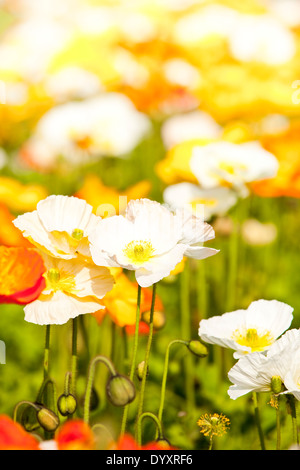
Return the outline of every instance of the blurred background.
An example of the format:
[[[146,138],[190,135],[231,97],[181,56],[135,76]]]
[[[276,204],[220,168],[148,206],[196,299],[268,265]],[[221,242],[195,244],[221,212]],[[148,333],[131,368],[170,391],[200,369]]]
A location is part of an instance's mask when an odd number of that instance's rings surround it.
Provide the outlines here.
[[[52,194],[74,195],[85,199],[99,215],[104,216],[102,204],[110,204],[119,213],[119,197],[136,198],[146,197],[172,205],[202,201],[207,207],[206,220],[214,226],[216,237],[211,246],[220,249],[220,254],[190,267],[192,274],[189,283],[190,318],[186,326],[180,312],[180,273],[163,281],[158,288],[167,322],[155,335],[147,407],[157,410],[165,349],[170,340],[188,335],[196,339],[200,319],[247,306],[259,298],[280,300],[294,307],[293,327],[299,328],[300,312],[299,206],[300,188],[300,2],[296,0],[85,0],[1,0],[0,9],[0,245],[23,246],[27,243],[11,222],[17,215],[35,209],[38,201]],[[179,348],[171,358],[165,414],[167,437],[181,449],[204,448],[208,444],[197,428],[197,419],[205,412],[221,412],[230,417],[231,430],[218,441],[220,448],[250,448],[258,443],[248,396],[234,402],[227,397],[228,380],[226,376],[232,355],[224,356],[216,347],[205,360],[195,361],[192,406],[188,408],[181,378],[186,352]],[[11,414],[16,402],[23,399],[33,400],[40,385],[44,342],[44,328],[24,322],[23,307],[1,304],[0,339],[6,343],[6,364],[0,364],[0,412]],[[189,162],[195,148],[203,148],[212,143],[229,143],[242,150],[244,144],[255,143],[253,159],[261,170],[248,179],[242,192],[222,180],[209,190],[191,169]],[[112,342],[122,329],[108,314],[99,326],[95,317],[85,315],[84,321],[89,340],[89,354],[111,354]],[[67,324],[53,333],[53,365],[59,388],[63,385],[63,373],[68,369],[69,351],[64,339],[69,333]],[[94,412],[117,430],[120,414],[106,403],[100,366],[95,387],[100,400]],[[275,411],[265,406],[264,423],[271,443],[275,432]],[[279,165],[275,174],[269,174],[262,149],[273,155]],[[82,343],[82,390],[85,383],[86,350]],[[288,424],[282,446],[291,444]]]

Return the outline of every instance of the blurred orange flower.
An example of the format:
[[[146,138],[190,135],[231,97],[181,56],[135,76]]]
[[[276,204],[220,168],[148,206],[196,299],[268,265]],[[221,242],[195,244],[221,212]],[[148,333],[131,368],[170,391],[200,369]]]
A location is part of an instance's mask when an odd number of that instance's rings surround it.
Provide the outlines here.
[[[283,196],[299,198],[300,196],[300,123],[299,121],[292,124],[288,130],[276,135],[269,135],[261,138],[261,142],[264,148],[274,154],[277,158],[279,162],[279,167],[277,175],[273,179],[259,181],[251,185],[254,193],[262,197],[276,197]]]
[[[23,246],[28,247],[32,246],[27,239],[25,239],[19,229],[16,228],[12,222],[16,218],[9,210],[6,205],[0,203],[0,223],[1,227],[0,238],[0,245],[11,246]]]
[[[11,418],[5,415],[0,415],[0,450],[39,450],[39,443],[36,438],[27,432],[19,423],[15,423]]]
[[[65,422],[61,428],[59,428],[55,437],[55,440],[57,444],[58,450],[95,450],[96,445],[95,442],[95,438],[90,426],[86,423],[78,419],[79,420],[72,420]]]
[[[36,299],[45,287],[45,280],[43,276],[45,269],[42,258],[34,249],[22,247],[10,247],[0,246],[0,303],[7,303],[26,304]]]
[[[53,440],[47,441],[42,441],[37,438],[25,430],[19,423],[15,422],[9,417],[3,414],[0,418],[0,450],[84,450],[95,450],[96,447],[94,435],[89,425],[81,420],[77,419],[66,421],[58,430]]]
[[[115,279],[114,288],[105,295],[101,302],[105,307],[105,309],[92,314],[97,319],[98,323],[101,323],[105,314],[109,314],[114,322],[121,327],[125,327],[128,334],[134,333],[136,318],[138,283],[130,281],[130,280],[123,271],[116,268],[111,271]],[[146,312],[150,311],[152,296],[152,289],[144,288],[141,293],[141,307],[140,309],[141,315]],[[155,311],[163,311],[163,305],[161,299],[156,295],[155,306]],[[148,333],[149,329],[148,325],[143,320],[140,324],[140,333]]]

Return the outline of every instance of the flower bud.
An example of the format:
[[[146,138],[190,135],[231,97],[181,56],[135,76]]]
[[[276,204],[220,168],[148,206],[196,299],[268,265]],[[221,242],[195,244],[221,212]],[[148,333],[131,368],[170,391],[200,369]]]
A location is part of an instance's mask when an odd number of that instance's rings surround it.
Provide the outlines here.
[[[201,342],[198,340],[190,340],[187,346],[190,351],[197,356],[203,358],[207,356],[208,354],[208,350],[206,346]]]
[[[271,389],[274,394],[277,394],[281,392],[282,390],[282,381],[280,376],[272,376],[271,381]]]
[[[143,361],[139,363],[136,369],[136,373],[138,380],[142,381],[143,376],[145,367],[145,361]],[[148,369],[147,372],[148,374]]]
[[[108,398],[113,405],[118,406],[124,406],[130,403],[134,400],[135,396],[135,389],[134,385],[130,379],[125,376],[118,374],[112,376],[108,381],[106,388]]]
[[[27,406],[24,410],[21,417],[21,423],[25,430],[29,432],[32,432],[38,428],[39,428],[39,424],[37,421],[36,410],[31,406]]]
[[[37,413],[37,419],[43,429],[49,432],[53,432],[58,428],[59,424],[59,419],[57,415],[54,412],[47,408],[41,406]]]
[[[58,409],[62,416],[66,416],[71,415],[76,411],[77,407],[77,403],[76,398],[72,395],[71,394],[65,395],[64,394],[59,397],[57,405]]]
[[[153,314],[153,327],[155,330],[159,330],[163,328],[165,326],[166,320],[165,313],[161,311],[154,311]],[[145,323],[149,324],[150,322],[150,311],[144,311],[142,315],[142,319]]]

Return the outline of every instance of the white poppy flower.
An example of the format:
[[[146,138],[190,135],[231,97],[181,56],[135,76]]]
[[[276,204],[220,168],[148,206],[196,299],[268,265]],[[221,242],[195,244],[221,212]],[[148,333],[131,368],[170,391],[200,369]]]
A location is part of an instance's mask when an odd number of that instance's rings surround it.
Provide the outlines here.
[[[291,393],[299,402],[300,398],[300,345],[296,350],[291,358],[289,370],[288,371],[284,378],[284,384],[287,390],[287,393]]]
[[[28,212],[17,217],[13,222],[16,227],[21,230],[25,238],[27,239],[41,250],[55,257],[66,259],[76,258],[79,255],[89,258],[90,256],[88,236],[102,219],[92,213],[93,208],[82,199],[60,195],[52,195],[41,201],[37,205],[37,209],[32,212]]]
[[[237,201],[237,194],[229,188],[224,187],[210,188],[202,188],[199,186],[188,182],[184,182],[168,186],[164,191],[163,196],[164,201],[172,208],[176,209],[184,207],[190,209],[192,213],[199,213],[199,209],[203,211],[204,220],[209,220],[214,215],[219,215],[217,216],[225,215],[231,207],[235,205]]]
[[[294,57],[296,50],[296,43],[292,32],[280,21],[270,14],[262,15],[241,15],[238,21],[229,36],[229,43],[230,51],[234,58],[241,61],[248,62],[252,61],[264,63],[270,65],[278,65],[286,63]]]
[[[300,343],[300,331],[296,329],[288,331],[278,340],[271,346],[267,354],[256,352],[247,355],[239,359],[237,363],[232,367],[228,374],[229,379],[234,384],[229,387],[228,393],[230,398],[235,399],[250,392],[268,392],[272,391],[272,378],[278,378],[281,384],[287,385],[291,385],[290,378],[292,376],[291,369],[295,363],[295,358],[299,359]],[[299,387],[294,382],[291,388],[299,391]],[[281,393],[290,393],[282,387]]]
[[[164,145],[168,149],[187,140],[194,139],[215,139],[221,137],[221,127],[209,114],[202,111],[197,110],[182,114],[174,115],[165,120],[161,129],[161,133]]]
[[[93,313],[105,307],[100,303],[104,295],[113,288],[114,281],[112,276],[107,268],[95,266],[95,265],[78,259],[66,260],[56,258],[43,254],[46,271],[44,275],[46,282],[45,288],[40,295],[38,299],[25,306],[24,310],[25,314],[25,320],[29,322],[41,325],[48,324],[62,324],[67,322],[70,318],[74,318],[81,314]]]
[[[202,146],[196,146],[193,151],[190,163],[191,170],[198,180],[200,185],[205,188],[212,188],[220,185],[231,186],[237,189],[245,190],[247,183],[276,176],[279,165],[278,161],[274,155],[267,151],[257,142],[249,142],[241,144],[236,144],[225,141],[220,141]]]
[[[288,329],[293,319],[293,308],[286,304],[275,300],[261,300],[252,302],[247,310],[241,310],[225,313],[223,315],[201,320],[198,333],[201,339],[208,343],[215,344],[235,350],[234,357],[238,358],[243,355],[257,351],[259,352],[268,350],[278,337]]]
[[[89,237],[91,254],[94,262],[99,265],[121,267],[134,271],[137,281],[141,287],[148,287],[167,276],[185,256],[192,256],[198,259],[202,259],[217,253],[217,250],[200,246],[203,242],[214,237],[213,229],[208,225],[192,216],[179,213],[175,215],[165,207],[157,202],[146,199],[130,201],[125,212],[125,216],[121,215],[103,219],[100,224]]]
[[[57,162],[62,160],[74,165],[87,164],[104,156],[117,157],[123,157],[135,148],[151,129],[150,121],[146,115],[136,110],[131,100],[121,93],[111,92],[106,92],[82,101],[69,102],[55,106],[44,114],[37,124],[35,131],[25,144],[20,153],[20,157],[41,168],[48,169],[55,168]]]

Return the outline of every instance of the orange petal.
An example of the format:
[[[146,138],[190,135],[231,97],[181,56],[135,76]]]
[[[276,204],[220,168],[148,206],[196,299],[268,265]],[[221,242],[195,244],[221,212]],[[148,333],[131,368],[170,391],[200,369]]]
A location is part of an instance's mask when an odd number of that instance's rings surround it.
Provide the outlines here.
[[[25,431],[23,427],[19,423],[15,423],[12,419],[5,415],[0,415],[0,450],[39,450],[39,443],[32,435]]]
[[[34,249],[22,247],[10,247],[0,246],[0,303],[20,303],[22,304],[30,302],[37,298],[46,285],[43,276],[45,269],[42,258]]]
[[[71,420],[64,423],[57,433],[56,438],[57,445],[59,450],[95,450],[95,440],[94,435],[89,425],[83,421],[75,419],[77,420]]]

